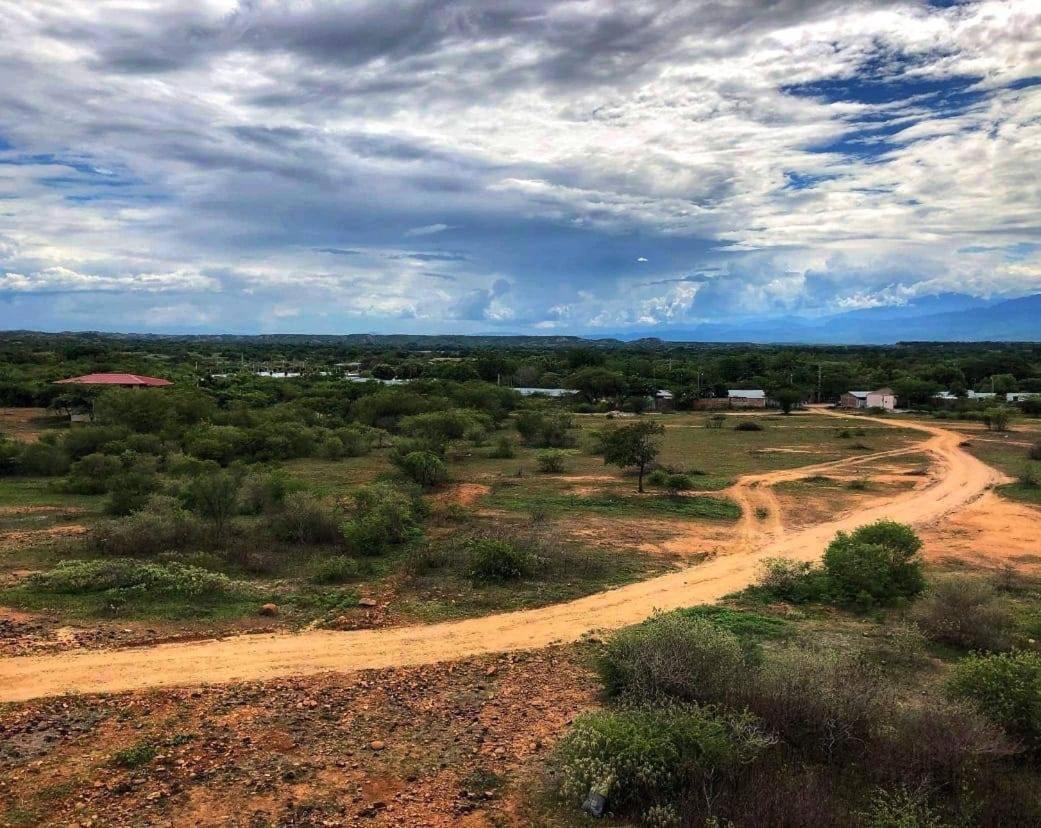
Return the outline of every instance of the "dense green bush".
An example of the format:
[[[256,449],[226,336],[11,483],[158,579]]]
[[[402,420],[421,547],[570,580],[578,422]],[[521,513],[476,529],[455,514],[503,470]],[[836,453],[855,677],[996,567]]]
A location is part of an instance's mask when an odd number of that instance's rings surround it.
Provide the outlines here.
[[[504,582],[527,577],[534,573],[537,562],[537,555],[526,545],[512,540],[479,537],[469,539],[466,545],[469,562],[470,575],[475,581],[488,582]]]
[[[70,457],[63,447],[42,441],[26,445],[22,450],[18,465],[19,473],[32,476],[58,476],[68,473],[70,466]]]
[[[101,453],[91,453],[74,462],[71,466],[64,487],[67,491],[80,494],[101,494],[109,491],[111,483],[123,470],[123,465],[118,457]]]
[[[426,451],[412,451],[399,458],[395,458],[395,463],[402,472],[413,482],[425,488],[433,487],[447,482],[449,476],[447,467],[442,459],[432,452]]]
[[[343,556],[332,556],[321,560],[315,567],[311,577],[312,582],[319,585],[340,584],[353,580],[359,577],[361,573],[361,568],[356,560]]]
[[[102,521],[92,526],[86,541],[96,550],[107,555],[118,557],[130,557],[151,556],[170,551],[190,550],[205,543],[206,530],[200,520],[183,508],[175,498],[154,495],[147,502],[146,507],[121,520]]]
[[[694,483],[689,475],[681,473],[670,473],[666,475],[663,485],[671,495],[676,495],[684,491],[688,491],[694,488]]]
[[[390,547],[418,538],[420,534],[418,522],[423,510],[422,501],[412,493],[386,484],[373,484],[359,488],[353,495],[354,503],[350,519],[342,524],[343,541],[349,551],[364,555],[381,555]]]
[[[1007,604],[990,584],[978,578],[953,576],[947,576],[934,581],[923,598],[914,607],[913,618],[926,636],[934,641],[968,649],[1000,651],[1011,647],[1014,640],[1015,620]]]
[[[342,515],[338,509],[305,492],[294,492],[285,496],[283,507],[269,517],[269,524],[272,534],[281,541],[298,544],[335,544],[342,541]]]
[[[547,473],[561,473],[565,471],[565,461],[567,456],[565,452],[557,449],[548,449],[539,452],[536,456],[536,463],[540,472]]]
[[[212,525],[215,539],[218,543],[222,542],[225,528],[229,520],[237,511],[241,478],[229,472],[219,471],[199,475],[188,480],[181,492],[182,499],[189,509],[210,521]]]
[[[570,415],[562,413],[548,414],[532,410],[517,413],[515,424],[523,442],[527,445],[543,448],[566,448],[574,445],[575,439],[571,432],[573,422]]]
[[[966,701],[985,715],[1006,729],[1013,738],[1021,739],[1030,750],[1041,750],[1041,654],[1025,651],[1014,651],[1010,653],[971,656],[956,664],[947,684],[948,693],[954,698]]]
[[[880,521],[860,528],[849,534],[840,532],[825,551],[823,562],[831,600],[839,604],[864,607],[890,604],[899,599],[911,598],[922,592],[925,586],[921,560],[918,554],[922,543],[909,526],[891,521]]]
[[[749,591],[768,601],[782,601],[796,604],[826,599],[828,587],[826,576],[822,569],[806,562],[783,558],[764,559],[757,584]]]
[[[578,805],[591,793],[605,798],[614,814],[637,818],[645,825],[662,816],[661,807],[676,812],[678,802],[691,793],[710,800],[716,788],[725,783],[727,777],[762,754],[773,742],[751,715],[689,705],[668,705],[651,708],[644,707],[582,714],[556,748],[556,759],[561,771],[559,790],[561,797]]]
[[[508,435],[503,434],[498,437],[490,451],[488,453],[488,457],[495,459],[509,459],[515,456],[516,450],[513,442]]]
[[[35,592],[59,594],[116,593],[128,594],[139,593],[159,596],[206,597],[241,594],[245,587],[233,581],[226,576],[193,566],[177,563],[155,563],[117,558],[111,559],[62,561],[49,571],[34,574],[27,581],[28,588]]]
[[[764,427],[759,423],[753,420],[742,420],[733,427],[735,431],[755,432],[762,431]]]
[[[642,624],[621,630],[609,639],[597,661],[597,669],[606,693],[648,702],[664,698],[711,703],[720,702],[733,698],[735,691],[749,682],[742,644],[734,634],[707,620],[678,613],[656,615]]]
[[[299,485],[293,481],[283,472],[279,470],[266,471],[261,469],[251,471],[243,477],[238,494],[238,510],[243,514],[254,515],[272,512],[281,507],[290,491]]]

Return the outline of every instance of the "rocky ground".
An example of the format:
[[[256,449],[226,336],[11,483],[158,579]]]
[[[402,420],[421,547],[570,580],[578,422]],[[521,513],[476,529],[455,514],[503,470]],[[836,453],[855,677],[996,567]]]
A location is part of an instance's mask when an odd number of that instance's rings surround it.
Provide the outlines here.
[[[63,697],[0,708],[0,826],[72,825],[81,826],[501,826],[527,825],[549,748],[577,712],[595,703],[595,686],[578,647],[567,647],[423,667],[107,697]]]

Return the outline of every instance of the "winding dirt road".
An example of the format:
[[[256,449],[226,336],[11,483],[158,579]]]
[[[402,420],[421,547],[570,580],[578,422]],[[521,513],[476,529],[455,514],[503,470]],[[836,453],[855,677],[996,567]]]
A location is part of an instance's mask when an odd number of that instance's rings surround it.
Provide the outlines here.
[[[538,648],[559,642],[574,641],[595,630],[617,628],[641,621],[653,612],[713,601],[752,582],[763,559],[781,556],[815,561],[838,530],[850,530],[883,517],[922,527],[969,503],[1005,477],[958,447],[964,436],[930,425],[902,421],[898,424],[927,434],[925,441],[905,449],[791,470],[748,476],[730,492],[745,510],[735,554],[720,556],[687,569],[566,603],[529,610],[441,624],[348,632],[328,631],[240,636],[210,641],[162,644],[153,647],[111,651],[94,651],[0,659],[0,703],[68,693],[107,693],[166,686],[185,686],[318,673],[414,665],[459,659],[487,653]],[[777,504],[768,488],[774,484],[909,451],[929,453],[935,462],[930,480],[924,488],[902,493],[889,500],[806,529],[786,532],[777,515]],[[758,507],[770,513],[763,519],[754,514]]]

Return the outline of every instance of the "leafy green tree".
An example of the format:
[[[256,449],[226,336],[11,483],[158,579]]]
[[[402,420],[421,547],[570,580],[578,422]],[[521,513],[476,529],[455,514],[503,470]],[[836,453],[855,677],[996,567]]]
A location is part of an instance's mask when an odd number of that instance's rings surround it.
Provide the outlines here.
[[[790,386],[785,386],[773,390],[770,395],[778,404],[783,414],[790,414],[791,410],[801,402],[805,395],[797,388]]]
[[[850,534],[840,532],[829,545],[824,555],[823,563],[831,596],[837,603],[865,607],[889,604],[898,599],[914,597],[923,591],[925,584],[919,552],[923,544],[910,527],[896,522],[882,520],[859,528]]]
[[[190,480],[184,490],[184,497],[188,508],[210,521],[213,526],[215,539],[218,544],[222,542],[226,526],[231,517],[236,513],[241,482],[237,476],[225,471],[199,475]]]
[[[656,421],[648,420],[605,431],[601,435],[601,447],[605,463],[623,468],[636,468],[638,472],[638,492],[644,493],[643,480],[647,466],[654,461],[660,451],[660,442],[657,438],[664,433],[664,426]]]

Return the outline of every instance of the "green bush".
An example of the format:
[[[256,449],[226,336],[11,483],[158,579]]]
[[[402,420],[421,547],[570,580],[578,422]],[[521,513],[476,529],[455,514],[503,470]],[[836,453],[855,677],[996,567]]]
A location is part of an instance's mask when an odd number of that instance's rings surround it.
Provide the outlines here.
[[[357,489],[353,496],[354,502],[351,518],[343,523],[341,530],[344,543],[348,550],[361,555],[381,555],[391,546],[398,545],[414,539],[420,536],[418,519],[421,515],[422,504],[420,500],[406,491],[384,484],[373,484]]]
[[[785,558],[764,559],[761,573],[756,585],[749,592],[766,601],[782,601],[796,604],[824,600],[827,594],[827,580],[823,571],[809,563]]]
[[[101,453],[91,453],[74,462],[71,466],[64,487],[67,491],[80,494],[101,494],[109,491],[111,481],[123,471],[123,465],[118,457]]]
[[[513,441],[507,435],[503,434],[498,437],[488,454],[488,458],[499,459],[509,459],[515,457],[516,451]]]
[[[397,465],[410,480],[426,488],[432,487],[448,482],[448,471],[444,461],[435,454],[428,451],[412,451],[405,455],[397,461]]]
[[[295,484],[281,471],[256,471],[249,472],[242,480],[238,495],[238,510],[243,514],[254,515],[273,512],[283,504],[288,494]]]
[[[876,792],[872,798],[868,808],[862,816],[863,828],[943,828],[946,824],[938,813],[930,807],[924,791],[902,787],[891,791],[882,789]]]
[[[665,468],[656,468],[648,474],[647,479],[648,484],[657,487],[664,487],[666,482],[670,475],[670,474]]]
[[[224,575],[181,563],[151,563],[122,558],[113,559],[73,560],[62,561],[50,570],[32,575],[27,580],[27,587],[34,592],[71,595],[95,593],[121,594],[125,595],[134,594],[191,598],[229,596],[243,593],[244,586],[233,581]]]
[[[644,623],[621,630],[609,639],[597,661],[597,670],[607,694],[648,702],[668,698],[684,701],[715,703],[731,699],[736,688],[746,684],[748,679],[744,653],[740,641],[734,634],[707,620],[678,613],[657,614]]]
[[[285,497],[283,508],[272,514],[269,524],[273,535],[280,540],[297,544],[333,544],[342,541],[342,532],[341,528],[342,516],[336,508],[323,502],[312,495],[302,492],[294,492]]]
[[[734,430],[738,431],[753,432],[762,431],[764,427],[759,423],[753,420],[743,420],[734,426]]]
[[[123,519],[99,522],[92,527],[87,537],[88,543],[99,552],[110,556],[123,557],[153,556],[164,552],[189,550],[203,543],[206,533],[204,527],[196,517],[181,507],[176,499],[153,494],[148,500],[145,507]]]
[[[356,560],[342,556],[333,556],[321,560],[316,566],[311,577],[312,582],[319,585],[340,584],[353,580],[359,577],[362,571]]]
[[[1015,651],[1008,653],[971,656],[956,664],[947,683],[947,691],[953,698],[966,701],[990,719],[1003,727],[1014,738],[1022,740],[1027,747],[1033,750],[1041,749],[1041,654],[1025,651]]]
[[[922,544],[911,528],[903,524],[883,520],[860,528],[849,534],[840,532],[827,548],[823,561],[830,599],[836,603],[864,608],[890,604],[899,599],[914,597],[923,591],[925,584],[919,552]]]
[[[504,582],[531,576],[535,569],[536,557],[532,550],[522,544],[505,540],[489,538],[472,538],[466,543],[471,577],[474,581],[489,582]]]
[[[560,797],[579,805],[591,792],[605,797],[613,814],[642,819],[652,808],[673,805],[689,794],[710,798],[714,788],[723,782],[728,774],[753,761],[773,743],[750,714],[725,712],[691,705],[672,705],[659,708],[636,708],[617,711],[601,711],[581,715],[556,748],[556,760],[561,770]]]
[[[687,474],[679,473],[671,473],[667,475],[663,484],[670,494],[675,495],[683,491],[688,491],[694,488],[693,480]]]
[[[934,641],[968,649],[997,651],[1007,649],[1013,645],[1015,621],[1007,604],[992,586],[979,578],[948,576],[934,581],[923,598],[914,606],[913,617],[926,637]]]
[[[561,473],[565,471],[565,465],[566,453],[560,450],[554,449],[548,449],[539,452],[536,456],[536,463],[540,472],[547,473]]]
[[[22,449],[19,461],[19,473],[34,476],[58,476],[68,473],[70,466],[70,457],[62,447],[41,441],[27,445]]]

